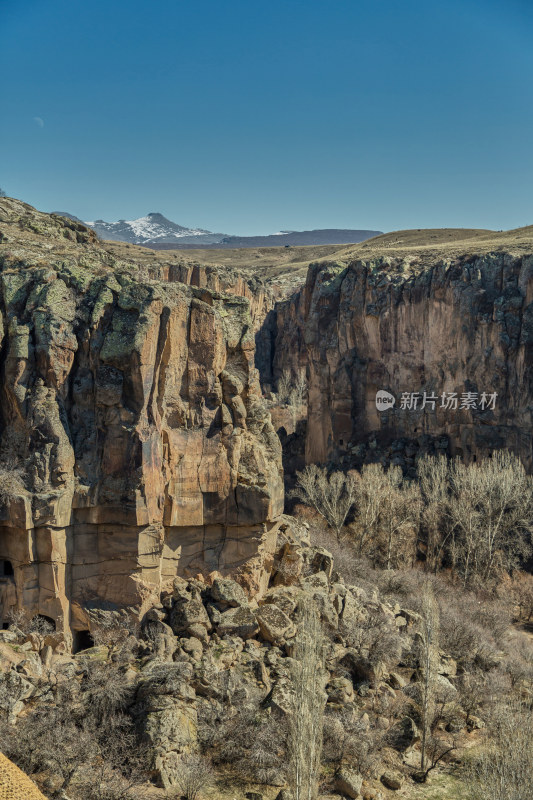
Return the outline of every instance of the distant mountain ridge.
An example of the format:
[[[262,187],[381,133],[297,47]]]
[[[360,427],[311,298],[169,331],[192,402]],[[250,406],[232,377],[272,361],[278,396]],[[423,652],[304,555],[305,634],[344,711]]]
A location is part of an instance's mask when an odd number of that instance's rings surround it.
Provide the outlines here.
[[[215,233],[204,229],[188,228],[173,222],[158,212],[152,212],[145,216],[134,220],[120,220],[116,222],[107,222],[101,219],[83,223],[95,230],[99,237],[105,240],[120,241],[156,249],[197,249],[210,247],[229,248],[291,246],[358,243],[378,235],[381,231],[350,229],[323,229],[303,231],[281,231],[270,235],[252,236],[235,236],[223,233]],[[67,212],[55,212],[80,223],[79,218]]]
[[[266,236],[258,236],[240,237],[234,236],[226,237],[222,240],[222,244],[233,248],[244,247],[262,247],[290,245],[299,246],[329,244],[345,244],[358,243],[381,234],[381,231],[371,230],[333,229],[316,229],[314,230],[282,232]]]

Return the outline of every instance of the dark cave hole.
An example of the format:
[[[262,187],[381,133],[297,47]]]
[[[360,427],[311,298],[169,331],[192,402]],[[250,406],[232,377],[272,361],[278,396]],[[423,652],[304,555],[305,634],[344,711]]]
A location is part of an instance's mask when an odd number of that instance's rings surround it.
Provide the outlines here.
[[[92,636],[89,630],[83,630],[79,631],[73,631],[73,640],[72,653],[75,654],[88,649],[94,647],[94,641]]]
[[[14,571],[13,566],[11,561],[7,560],[0,560],[0,577],[9,577],[14,575]]]

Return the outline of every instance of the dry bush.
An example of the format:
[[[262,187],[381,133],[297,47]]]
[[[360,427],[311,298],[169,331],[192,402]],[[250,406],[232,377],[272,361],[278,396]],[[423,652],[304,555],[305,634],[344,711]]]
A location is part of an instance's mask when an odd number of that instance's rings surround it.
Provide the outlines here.
[[[350,624],[341,622],[339,630],[348,647],[354,648],[361,657],[367,660],[370,665],[375,666],[381,663],[386,664],[396,663],[400,658],[402,650],[402,637],[392,618],[379,609],[368,608],[365,615]]]
[[[279,404],[286,404],[292,406],[297,409],[305,406],[307,398],[307,381],[303,371],[299,370],[294,378],[290,370],[286,369],[282,373],[277,383],[277,396]]]
[[[0,725],[0,738],[3,752],[29,775],[38,775],[50,797],[59,798],[66,795],[73,800],[141,800],[146,796],[144,788],[149,763],[147,750],[139,740],[133,723],[128,715],[115,711],[103,716],[101,706],[91,706],[88,695],[84,696],[66,686],[56,692],[55,702],[40,706],[19,717],[14,725],[4,720]],[[53,777],[49,787],[46,781]]]
[[[488,701],[490,688],[489,683],[491,679],[488,674],[479,669],[473,669],[468,672],[463,672],[455,682],[455,686],[458,692],[458,700],[461,707],[466,714],[465,723],[468,728],[472,716],[477,715],[483,708]]]
[[[522,571],[516,571],[509,580],[504,580],[498,589],[498,594],[502,600],[509,599],[515,607],[517,612],[517,621],[523,621],[530,622],[533,615],[533,575]]]
[[[197,800],[201,792],[211,787],[214,784],[215,774],[210,762],[205,756],[192,753],[180,756],[176,777],[177,792],[173,792],[170,796],[176,798],[183,797],[187,800]]]
[[[533,771],[531,757],[533,750],[533,716],[530,706],[514,700],[501,703],[495,710],[490,721],[489,731],[491,735],[490,739],[477,757],[470,763],[468,774],[472,800],[524,800],[533,796]]]
[[[202,703],[198,709],[198,738],[203,751],[209,753],[216,764],[230,764],[245,780],[267,782],[284,776],[287,762],[287,733],[286,720],[275,717],[262,708],[264,693],[258,690],[254,693],[247,692],[247,698],[242,702],[233,702],[230,710],[225,710],[221,716],[210,702]]]
[[[55,631],[55,624],[49,619],[42,615],[31,616],[28,610],[23,608],[11,608],[7,615],[7,620],[12,628],[24,635],[31,633],[36,633],[45,636]]]
[[[288,404],[290,401],[292,389],[292,377],[289,370],[284,370],[278,380],[277,385],[277,398],[279,403],[284,404]]]
[[[88,659],[80,659],[81,664],[85,669],[81,685],[83,700],[86,709],[87,719],[94,719],[96,724],[100,726],[107,720],[111,720],[118,714],[124,712],[132,700],[133,688],[125,682],[122,673],[112,663],[96,661]]]
[[[379,764],[381,752],[385,744],[384,732],[372,727],[351,709],[345,708],[338,710],[327,707],[324,719],[323,740],[323,761],[327,764],[333,764],[337,771],[346,763],[364,777],[370,777]]]

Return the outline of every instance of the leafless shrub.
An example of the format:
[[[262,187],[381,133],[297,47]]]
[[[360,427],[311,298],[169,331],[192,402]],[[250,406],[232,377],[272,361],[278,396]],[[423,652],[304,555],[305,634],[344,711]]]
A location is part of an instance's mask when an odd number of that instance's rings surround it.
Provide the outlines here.
[[[489,729],[491,737],[479,755],[471,763],[468,772],[472,800],[522,800],[533,796],[533,771],[531,763],[531,754],[533,750],[533,717],[530,707],[516,700],[511,700],[501,704],[494,712]]]
[[[32,633],[36,633],[45,636],[55,631],[55,625],[53,621],[42,615],[36,615],[32,616],[28,610],[23,608],[11,608],[7,615],[7,619],[10,625],[16,630],[25,635]]]
[[[206,757],[196,754],[188,754],[181,756],[177,770],[176,779],[178,790],[187,800],[197,800],[203,790],[208,788],[214,783],[214,772],[210,763]],[[173,797],[179,797],[176,792]]]
[[[379,762],[380,754],[385,742],[383,731],[370,727],[368,723],[352,709],[343,708],[340,712],[327,707],[324,722],[323,762],[334,764],[336,770],[340,769],[343,764],[348,764],[364,777],[370,777]]]
[[[341,623],[340,631],[348,647],[354,648],[361,657],[367,659],[369,664],[375,666],[380,663],[386,664],[398,661],[402,648],[402,638],[392,618],[379,609],[366,609],[365,615],[350,624]]]
[[[472,717],[480,711],[488,700],[489,689],[488,684],[489,679],[488,675],[479,669],[472,669],[471,671],[462,673],[459,677],[455,684],[458,691],[458,697],[460,705],[466,714],[465,722],[468,727]]]
[[[511,578],[503,582],[499,588],[498,594],[504,600],[508,597],[515,607],[518,621],[525,621],[530,622],[533,615],[533,574],[522,571],[516,571]]]
[[[83,663],[85,670],[81,686],[86,713],[90,717],[94,718],[97,725],[102,725],[105,720],[109,720],[126,709],[131,698],[133,688],[125,682],[122,674],[112,663],[106,662],[93,661],[86,659]]]

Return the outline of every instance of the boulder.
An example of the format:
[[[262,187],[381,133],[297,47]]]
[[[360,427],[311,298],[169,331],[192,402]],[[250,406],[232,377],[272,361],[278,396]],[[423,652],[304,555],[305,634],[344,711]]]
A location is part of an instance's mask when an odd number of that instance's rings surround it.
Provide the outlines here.
[[[328,698],[328,702],[341,705],[353,702],[354,698],[354,691],[352,682],[349,679],[341,677],[337,677],[330,680],[326,687],[326,691]]]
[[[199,593],[195,593],[187,599],[180,599],[174,604],[170,613],[170,625],[174,634],[179,635],[190,630],[192,626],[201,626],[207,631],[212,630],[212,625]],[[197,629],[193,629],[197,634]]]
[[[447,677],[455,677],[457,674],[457,662],[450,656],[444,653],[441,653],[438,671],[440,675]]]
[[[236,581],[230,579],[216,578],[211,588],[211,595],[214,601],[224,606],[231,607],[240,607],[248,605],[248,599],[244,590]]]
[[[335,789],[346,796],[355,800],[361,796],[360,794],[363,780],[362,776],[354,770],[344,767],[335,775]]]
[[[391,687],[396,690],[404,688],[407,684],[407,682],[399,673],[395,672],[391,672],[389,675],[388,681]]]
[[[278,606],[287,616],[291,616],[297,606],[298,600],[298,588],[291,586],[279,586],[269,589],[268,591],[264,596],[261,601],[262,604],[268,604],[272,603]]]
[[[403,782],[403,780],[401,775],[392,771],[388,770],[381,775],[381,781],[385,787],[395,791],[401,789]]]
[[[409,716],[405,716],[397,723],[393,726],[391,739],[393,742],[396,749],[400,751],[404,751],[413,746],[416,742],[420,741],[420,732],[413,718]]]
[[[248,639],[258,634],[259,628],[257,621],[253,612],[250,608],[245,606],[245,607],[232,608],[221,614],[220,621],[218,625],[217,631],[220,636],[226,635],[233,636],[237,636],[243,639]]]
[[[384,674],[385,670],[384,665],[380,662],[375,663],[360,654],[353,648],[349,648],[340,661],[340,665],[345,667],[352,675],[354,683],[367,682],[372,685],[376,685]]]
[[[282,645],[286,639],[294,636],[296,632],[296,627],[289,617],[275,604],[266,604],[259,607],[255,613],[261,636],[267,641],[275,645]]]

